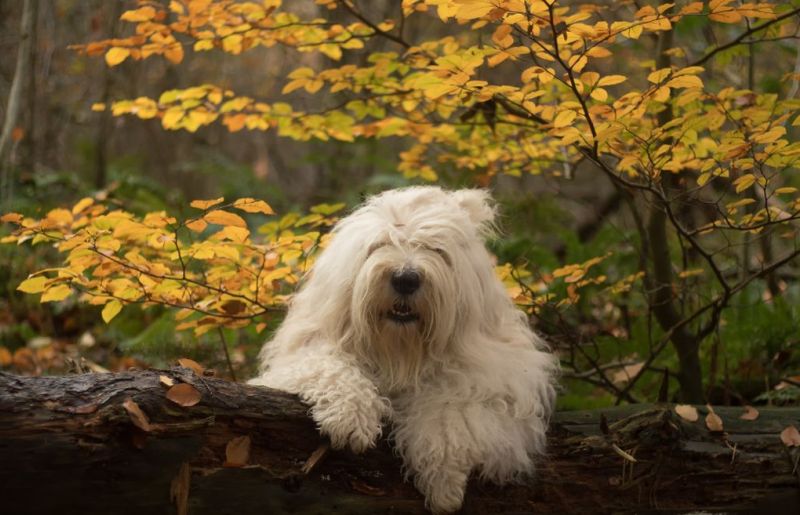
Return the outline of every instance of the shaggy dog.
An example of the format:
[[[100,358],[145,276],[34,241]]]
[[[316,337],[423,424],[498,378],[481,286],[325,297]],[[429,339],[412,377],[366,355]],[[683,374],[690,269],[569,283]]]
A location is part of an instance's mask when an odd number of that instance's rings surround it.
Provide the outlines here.
[[[298,394],[310,406],[313,417],[334,448],[348,447],[358,453],[374,446],[382,431],[382,422],[391,422],[391,437],[418,489],[424,494],[427,506],[435,512],[449,512],[460,508],[470,472],[477,471],[482,477],[502,484],[534,471],[533,457],[544,450],[546,429],[554,398],[554,378],[558,368],[555,359],[531,330],[523,313],[516,309],[494,271],[492,258],[482,241],[490,234],[495,213],[489,195],[483,190],[445,191],[436,187],[410,187],[377,194],[335,227],[329,246],[321,253],[306,281],[292,301],[285,321],[262,351],[262,373],[250,382]]]

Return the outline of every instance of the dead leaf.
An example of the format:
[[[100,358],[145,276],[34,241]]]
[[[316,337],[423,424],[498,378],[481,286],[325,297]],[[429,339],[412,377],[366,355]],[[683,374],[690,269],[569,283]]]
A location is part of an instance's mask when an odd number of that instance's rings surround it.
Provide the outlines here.
[[[178,359],[178,364],[183,367],[188,368],[194,371],[198,375],[203,375],[204,367],[195,361],[191,359],[187,358]]]
[[[745,406],[745,411],[739,418],[742,420],[746,420],[751,421],[756,420],[759,416],[758,410],[751,406]]]
[[[305,474],[309,474],[316,466],[326,455],[331,446],[327,443],[323,443],[311,454],[304,464],[301,470]]]
[[[795,447],[800,446],[800,433],[797,428],[793,424],[783,429],[780,435],[781,440],[786,446],[791,447]]]
[[[690,405],[675,405],[675,412],[682,418],[690,422],[695,422],[699,419],[699,415],[697,410],[694,406]]]
[[[644,366],[644,362],[640,362],[625,366],[620,370],[613,374],[612,379],[613,384],[623,384],[629,382],[632,378],[637,376]]]
[[[174,386],[174,382],[173,379],[168,376],[164,375],[159,375],[159,380],[160,384],[166,387],[170,387]]]
[[[9,366],[13,362],[13,358],[11,352],[4,346],[0,346],[0,366]]]
[[[146,414],[141,409],[136,402],[129,398],[123,402],[123,406],[127,412],[132,423],[140,429],[146,432],[151,432],[152,427]]]
[[[245,435],[233,438],[226,444],[226,460],[223,466],[228,467],[242,467],[248,463],[250,451],[251,443],[250,437]]]
[[[183,463],[180,468],[178,473],[172,480],[170,488],[170,499],[176,506],[178,515],[188,515],[188,501],[191,479],[191,468],[188,463]]]
[[[709,412],[706,417],[705,420],[706,427],[712,432],[723,432],[723,424],[722,420],[714,411],[712,405],[707,405]]]
[[[386,491],[378,487],[372,486],[362,481],[354,479],[350,481],[350,485],[352,489],[360,493],[371,496],[382,496],[386,495]]]
[[[240,301],[236,300],[231,300],[226,302],[221,306],[223,311],[229,315],[236,315],[243,312],[247,308],[246,304]]]
[[[169,400],[184,407],[188,407],[193,406],[199,403],[201,399],[201,395],[199,391],[190,384],[182,383],[172,387],[167,391],[166,396]]]

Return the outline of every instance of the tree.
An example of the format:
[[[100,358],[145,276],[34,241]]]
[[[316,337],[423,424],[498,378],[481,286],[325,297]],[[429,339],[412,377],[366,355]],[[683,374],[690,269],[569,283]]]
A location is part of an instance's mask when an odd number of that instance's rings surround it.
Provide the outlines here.
[[[220,122],[230,130],[273,130],[288,138],[352,141],[358,138],[401,138],[406,145],[397,168],[407,177],[432,182],[460,172],[473,184],[488,185],[502,175],[541,175],[612,186],[636,232],[633,267],[608,266],[612,252],[539,275],[518,267],[500,268],[519,303],[545,322],[569,317],[569,307],[585,300],[582,291],[614,300],[621,294],[638,297],[658,325],[646,355],[623,387],[612,384],[597,359],[580,346],[569,348],[567,362],[572,368],[591,367],[587,376],[624,400],[671,343],[677,357],[681,399],[697,402],[704,400],[701,352],[720,326],[732,299],[755,284],[773,298],[783,293],[775,274],[798,256],[795,221],[800,217],[800,202],[791,172],[796,168],[800,146],[791,136],[800,105],[790,97],[757,89],[755,48],[795,39],[800,9],[793,4],[725,1],[638,4],[633,2],[581,3],[535,0],[404,0],[390,19],[376,20],[364,1],[316,0],[324,16],[303,17],[298,3],[183,0],[162,4],[144,0],[120,17],[132,27],[134,35],[81,45],[76,50],[104,57],[109,66],[158,56],[177,64],[190,52],[220,51],[233,55],[278,45],[322,57],[287,74],[283,100],[255,99],[211,83],[163,92],[158,98],[143,97],[92,106],[96,110],[159,120],[164,129],[193,131]],[[291,234],[285,250],[283,228],[328,227],[327,212],[276,223],[267,250],[251,243],[239,217],[211,203],[199,203],[204,215],[182,224],[164,214],[139,219],[79,203],[71,212],[58,210],[39,221],[12,214],[4,218],[21,227],[8,241],[58,239],[68,265],[26,281],[20,288],[55,301],[77,287],[104,308],[108,320],[129,302],[158,302],[182,308],[178,316],[190,318],[182,327],[202,332],[221,325],[239,327],[280,303],[287,289],[277,288],[268,305],[258,299],[266,255],[298,272],[320,234]],[[731,86],[725,74],[743,72],[749,79],[746,87]],[[267,267],[290,287],[298,274]],[[223,229],[209,238],[201,222],[223,225]],[[211,267],[196,272],[183,256]],[[299,101],[311,97],[315,109],[299,109]],[[180,300],[156,295],[157,291],[180,292]],[[783,79],[795,85],[800,77],[790,72]],[[154,262],[163,267],[159,273],[145,272]],[[262,250],[248,255],[238,244]],[[185,242],[191,231],[205,239]],[[222,277],[236,286],[215,286]],[[241,279],[247,274],[258,277],[255,284]],[[395,48],[376,52],[383,41]],[[735,57],[748,57],[739,68]],[[574,328],[563,336],[575,340]]]

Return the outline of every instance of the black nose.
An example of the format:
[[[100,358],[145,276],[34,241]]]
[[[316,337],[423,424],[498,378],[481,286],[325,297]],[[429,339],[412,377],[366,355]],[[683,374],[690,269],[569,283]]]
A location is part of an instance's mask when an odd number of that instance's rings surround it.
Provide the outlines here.
[[[404,269],[393,272],[391,279],[391,284],[395,291],[404,295],[410,295],[419,289],[421,280],[420,279],[420,275],[415,271],[411,269]]]

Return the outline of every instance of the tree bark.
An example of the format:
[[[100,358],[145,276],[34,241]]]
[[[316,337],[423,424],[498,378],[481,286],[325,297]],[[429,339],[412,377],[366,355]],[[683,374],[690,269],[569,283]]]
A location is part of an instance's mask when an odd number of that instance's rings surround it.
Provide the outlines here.
[[[191,514],[342,513],[425,513],[422,497],[402,478],[401,464],[386,441],[359,457],[347,451],[325,451],[325,442],[307,415],[307,407],[290,394],[199,376],[182,367],[166,371],[142,371],[117,374],[88,374],[60,377],[22,377],[0,373],[0,488],[4,513],[35,514],[65,513],[98,514],[187,513]],[[741,408],[715,408],[725,426],[726,433],[710,433],[701,420],[692,424],[678,417],[670,406],[637,405],[599,410],[557,413],[550,428],[548,457],[542,459],[535,480],[503,487],[471,481],[462,513],[572,513],[760,509],[773,513],[797,513],[800,508],[800,490],[797,469],[798,451],[785,448],[778,437],[783,427],[800,422],[800,409],[763,408],[757,421],[740,421]],[[191,385],[201,393],[200,403],[184,408],[168,400],[160,377]],[[226,447],[233,438],[248,436],[251,446],[243,467],[226,464]],[[135,415],[134,405],[145,415]]]

